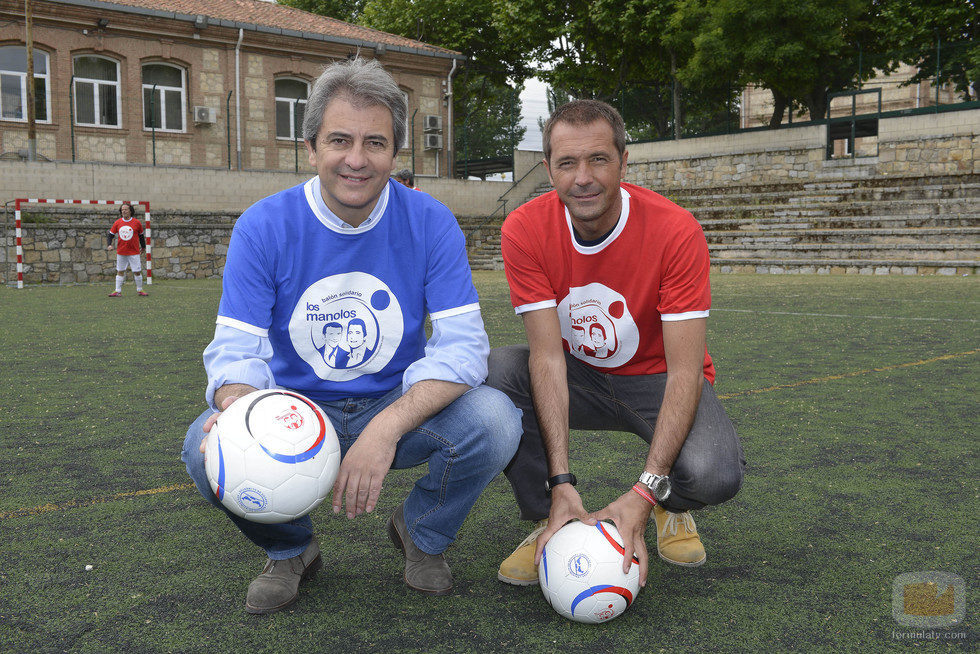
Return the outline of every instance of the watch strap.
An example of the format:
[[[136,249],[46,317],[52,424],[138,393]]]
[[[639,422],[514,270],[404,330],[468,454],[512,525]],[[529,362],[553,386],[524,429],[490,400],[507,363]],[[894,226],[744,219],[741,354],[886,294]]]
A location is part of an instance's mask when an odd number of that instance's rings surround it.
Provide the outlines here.
[[[546,485],[546,490],[550,492],[556,485],[568,483],[575,487],[577,480],[575,475],[570,473],[566,473],[557,475],[547,478]]]

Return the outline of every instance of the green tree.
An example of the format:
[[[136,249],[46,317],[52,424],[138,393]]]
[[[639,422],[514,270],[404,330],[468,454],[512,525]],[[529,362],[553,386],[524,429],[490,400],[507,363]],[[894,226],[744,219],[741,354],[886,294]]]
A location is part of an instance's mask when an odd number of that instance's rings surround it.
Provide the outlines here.
[[[277,0],[278,4],[289,6],[313,13],[334,18],[351,23],[356,23],[359,17],[365,0]]]
[[[697,19],[673,20],[679,0],[573,0],[566,2],[555,0],[503,0],[496,17],[529,54],[530,58],[545,65],[537,75],[553,87],[578,98],[595,98],[610,102],[621,111],[631,139],[655,138],[708,129],[718,123],[724,125],[729,119],[731,93],[727,80],[686,88],[677,75],[694,53],[692,41],[699,27]]]
[[[827,92],[856,88],[859,82],[872,76],[875,68],[887,72],[895,69],[889,46],[893,45],[881,8],[881,0],[709,0],[682,0],[678,9],[687,19],[700,21],[701,26],[693,40],[694,52],[680,73],[682,79],[695,86],[703,87],[720,78],[733,80],[738,88],[754,83],[772,91],[776,106],[769,125],[777,127],[787,109],[795,105],[805,107],[812,120],[827,116]]]
[[[951,82],[964,100],[976,99],[976,88],[970,96],[971,85],[980,81],[980,4],[974,0],[892,0],[885,5],[884,14],[894,38],[902,47],[902,60],[919,67],[919,71],[907,84],[915,84],[939,76],[941,82]]]
[[[454,79],[454,114],[456,121],[454,136],[456,156],[469,159],[508,156],[525,131],[520,122],[519,90],[530,71],[526,54],[515,43],[506,30],[500,30],[494,16],[499,1],[477,2],[462,0],[366,0],[359,21],[366,26],[459,51],[469,59]]]
[[[659,27],[665,22],[673,4],[672,0],[500,0],[495,17],[502,29],[506,29],[528,58],[544,65],[537,75],[552,86],[579,98],[592,98],[614,101],[623,89],[636,81],[669,80],[669,68],[667,54],[660,41]]]

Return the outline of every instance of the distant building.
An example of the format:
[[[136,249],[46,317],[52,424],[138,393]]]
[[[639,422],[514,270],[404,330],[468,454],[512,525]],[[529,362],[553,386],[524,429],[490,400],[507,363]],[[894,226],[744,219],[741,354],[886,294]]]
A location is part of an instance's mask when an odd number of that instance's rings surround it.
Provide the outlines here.
[[[457,52],[259,0],[35,0],[32,4],[37,153],[45,159],[173,165],[287,171],[308,169],[300,127],[309,87],[327,63],[355,56],[378,59],[398,82],[408,101],[408,133],[395,165],[414,169],[418,175],[449,176],[452,157],[451,110],[448,100],[453,74],[465,57]],[[25,153],[27,145],[26,23],[24,0],[0,0],[0,156],[6,159]]]
[[[881,89],[881,112],[936,106],[937,98],[936,89],[931,78],[909,86],[901,86],[918,72],[917,68],[903,63],[892,75],[879,75],[863,83],[862,89]],[[743,91],[740,104],[741,128],[747,128],[767,126],[772,118],[774,103],[772,92],[767,89],[751,85]],[[868,93],[855,96],[856,114],[874,113],[878,110],[877,94]],[[836,98],[831,104],[831,117],[850,115],[852,108],[850,98]],[[951,84],[943,84],[939,90],[939,104],[954,104],[962,101]],[[808,121],[809,115],[791,117],[788,109],[783,117],[782,124]]]

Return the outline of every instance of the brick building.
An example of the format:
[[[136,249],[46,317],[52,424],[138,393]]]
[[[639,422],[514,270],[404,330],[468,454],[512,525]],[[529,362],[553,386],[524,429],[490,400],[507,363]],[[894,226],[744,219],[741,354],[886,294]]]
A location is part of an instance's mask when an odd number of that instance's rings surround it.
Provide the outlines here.
[[[32,3],[37,153],[40,159],[283,171],[308,169],[300,130],[307,91],[326,63],[356,55],[379,60],[396,80],[408,100],[408,134],[395,166],[414,168],[419,175],[448,176],[452,159],[451,106],[452,76],[464,57],[457,52],[259,0],[36,0]],[[23,157],[27,147],[26,25],[24,0],[0,0],[0,159]]]

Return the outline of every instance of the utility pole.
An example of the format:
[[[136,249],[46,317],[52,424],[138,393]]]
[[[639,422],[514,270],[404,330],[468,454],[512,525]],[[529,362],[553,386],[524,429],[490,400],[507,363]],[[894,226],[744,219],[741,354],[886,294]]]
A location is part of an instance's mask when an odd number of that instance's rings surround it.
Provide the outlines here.
[[[32,0],[25,0],[26,36],[26,74],[27,96],[26,100],[27,106],[28,138],[28,161],[36,161],[36,133],[34,68],[32,34],[32,25],[33,19]]]

